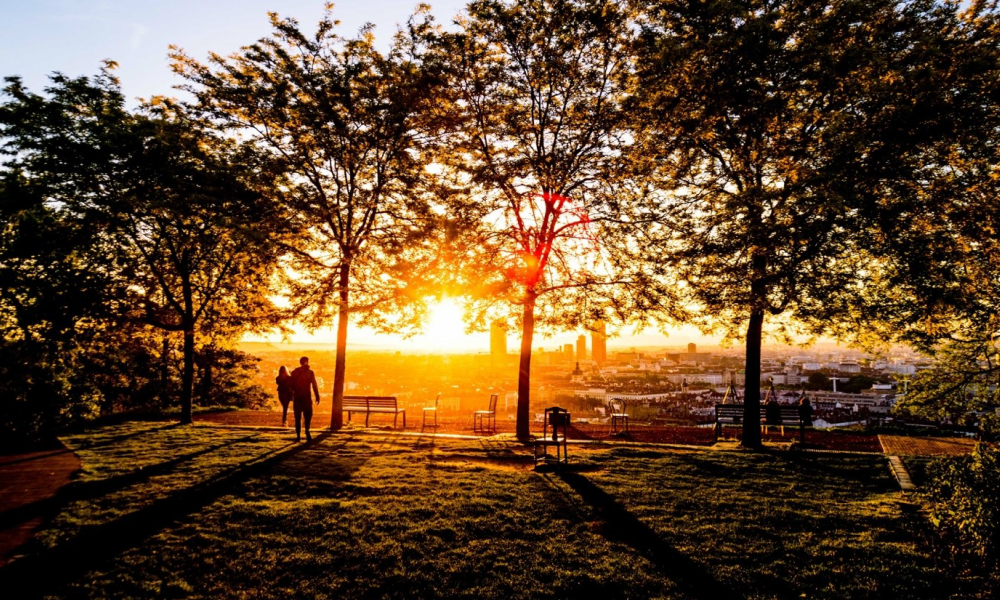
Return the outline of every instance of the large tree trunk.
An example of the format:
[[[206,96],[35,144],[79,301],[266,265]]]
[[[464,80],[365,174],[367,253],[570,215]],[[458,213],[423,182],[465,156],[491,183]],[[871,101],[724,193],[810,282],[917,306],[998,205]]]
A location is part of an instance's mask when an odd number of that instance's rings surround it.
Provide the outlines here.
[[[530,369],[534,322],[534,312],[536,296],[533,292],[529,292],[523,306],[522,333],[518,379],[518,393],[516,423],[516,435],[519,440],[527,441],[529,437],[530,414],[529,410],[530,400]]]
[[[180,420],[182,424],[187,424],[192,423],[192,402],[194,375],[194,352],[195,340],[193,323],[186,322],[184,328],[183,355],[182,387],[181,394],[181,415]]]
[[[204,359],[204,367],[203,376],[201,382],[200,398],[203,405],[209,403],[213,384],[213,373],[214,351],[212,346],[203,349]]]
[[[755,255],[752,259],[751,310],[746,336],[744,410],[742,441],[741,445],[746,448],[761,448],[760,416],[760,396],[762,328],[765,315],[764,308],[766,301],[766,285],[765,280],[767,265],[766,257]]]
[[[184,313],[182,318],[183,332],[183,361],[181,403],[181,424],[187,424],[192,423],[192,402],[194,379],[194,349],[195,343],[193,297],[193,291],[189,280],[185,277],[182,282],[182,289],[184,305]]]
[[[764,312],[760,308],[751,312],[746,338],[745,390],[744,395],[744,414],[741,446],[748,448],[759,448],[761,444],[760,421],[760,390],[761,370],[760,361],[761,357],[762,327],[764,319]]]
[[[348,287],[350,272],[350,262],[344,262],[340,267],[340,302],[338,312],[338,322],[336,356],[335,373],[334,377],[331,421],[330,430],[339,430],[343,425],[343,401],[346,371],[346,346],[348,326],[349,291]]]
[[[169,366],[170,344],[168,336],[165,333],[162,340],[162,347],[160,361],[160,400],[162,408],[166,408],[169,403]]]

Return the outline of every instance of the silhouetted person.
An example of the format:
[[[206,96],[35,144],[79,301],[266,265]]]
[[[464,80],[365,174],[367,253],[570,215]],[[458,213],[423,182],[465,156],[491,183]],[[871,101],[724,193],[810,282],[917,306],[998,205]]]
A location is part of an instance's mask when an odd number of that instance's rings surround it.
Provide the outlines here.
[[[315,402],[319,405],[320,397],[314,372],[308,366],[309,359],[303,356],[300,360],[300,366],[291,373],[291,382],[294,395],[293,404],[296,434],[296,440],[301,442],[301,425],[302,417],[305,416],[305,433],[307,441],[311,441],[310,428],[312,415],[311,392],[315,392]]]
[[[803,426],[812,426],[812,408],[808,397],[803,396],[799,403],[799,415]]]
[[[282,419],[282,426],[287,426],[287,414],[289,405],[292,401],[294,394],[292,386],[292,378],[285,366],[281,366],[276,379],[278,398],[283,410]]]
[[[781,411],[780,406],[776,399],[772,396],[766,404],[765,407],[765,423],[769,426],[777,426],[781,425]]]

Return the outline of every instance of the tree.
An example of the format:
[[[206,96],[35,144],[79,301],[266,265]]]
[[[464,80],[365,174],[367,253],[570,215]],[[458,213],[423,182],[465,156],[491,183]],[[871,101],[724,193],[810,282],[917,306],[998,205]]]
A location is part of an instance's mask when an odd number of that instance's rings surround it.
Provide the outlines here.
[[[466,290],[479,299],[479,323],[492,322],[509,309],[522,330],[518,378],[517,437],[528,438],[531,352],[535,330],[589,326],[600,320],[640,321],[657,310],[671,309],[668,290],[657,277],[657,268],[642,243],[643,223],[654,221],[648,213],[655,205],[642,178],[644,163],[633,151],[638,134],[624,106],[631,91],[632,75],[630,13],[617,3],[598,0],[534,0],[519,2],[481,0],[470,3],[461,31],[444,50],[458,59],[451,76],[453,123],[444,164],[466,184],[472,201],[466,208],[481,227],[472,234],[474,254],[467,257]]]
[[[664,186],[675,192],[673,235],[666,241],[681,279],[703,312],[702,326],[746,341],[746,392],[743,446],[759,447],[760,349],[766,316],[786,316],[775,324],[777,334],[853,334],[867,325],[860,307],[876,278],[878,250],[867,242],[872,230],[866,217],[876,205],[892,201],[900,187],[919,183],[929,145],[946,137],[958,114],[950,95],[957,89],[947,62],[958,41],[952,39],[957,7],[928,1],[838,0],[817,3],[794,0],[749,0],[738,2],[688,2],[665,0],[647,6],[641,55],[649,121],[659,127]]]
[[[805,387],[806,389],[816,391],[827,390],[831,389],[831,380],[825,373],[819,372],[814,372],[809,375]]]
[[[886,259],[881,263],[885,291],[871,304],[880,320],[888,324],[895,338],[935,358],[935,366],[916,375],[898,409],[929,418],[982,421],[977,415],[1000,408],[997,384],[1000,379],[1000,328],[997,317],[1000,311],[1000,207],[1000,91],[995,83],[1000,76],[1000,15],[996,3],[974,2],[961,15],[952,35],[962,42],[949,50],[950,68],[956,80],[951,92],[961,119],[950,128],[950,134],[925,152],[925,169],[921,180],[898,190],[896,201],[871,212],[875,242]]]
[[[96,410],[92,390],[77,376],[81,350],[95,334],[94,321],[104,318],[106,294],[114,283],[102,276],[103,258],[96,232],[79,219],[68,217],[46,201],[41,189],[14,167],[3,169],[0,179],[0,323],[0,428],[3,432],[3,445],[17,445],[54,436],[59,426]],[[5,105],[0,108],[0,123],[5,135],[7,114]]]
[[[386,55],[377,50],[370,25],[355,39],[346,39],[336,34],[330,6],[313,36],[304,35],[296,21],[270,14],[274,33],[228,58],[212,55],[207,66],[173,49],[174,68],[192,83],[186,88],[196,96],[200,108],[224,126],[245,136],[279,163],[287,178],[285,204],[300,233],[286,249],[290,252],[288,287],[299,319],[316,328],[337,314],[337,349],[331,427],[341,428],[346,365],[348,319],[383,330],[408,330],[422,317],[425,307],[418,282],[432,272],[436,264],[433,245],[437,215],[432,209],[433,183],[426,170],[429,161],[427,133],[438,82],[424,56],[424,40],[435,31],[426,12],[416,15],[396,37]]]
[[[7,168],[25,175],[38,189],[42,202],[67,220],[95,230],[100,236],[107,263],[94,271],[117,281],[116,294],[101,298],[106,306],[119,306],[112,313],[123,319],[138,317],[146,324],[183,335],[183,359],[181,392],[182,422],[190,422],[196,341],[199,334],[238,331],[272,322],[276,315],[269,298],[272,288],[271,268],[276,258],[277,218],[269,197],[262,191],[273,188],[269,167],[236,142],[218,137],[167,101],[153,105],[142,115],[128,111],[109,65],[95,81],[54,76],[47,98],[26,91],[16,79],[5,90],[13,99],[4,106],[6,149],[13,157]]]
[[[183,120],[168,113],[144,123],[153,129],[146,134],[133,190],[107,211],[124,256],[122,262],[129,265],[130,284],[145,312],[144,321],[165,331],[180,331],[183,336],[183,361],[181,389],[182,422],[190,422],[194,380],[197,337],[219,329],[229,334],[276,324],[279,315],[270,298],[275,291],[272,270],[278,259],[282,222],[268,193],[272,188],[269,181],[255,181],[259,174],[252,153],[240,151],[228,142],[206,135]]]

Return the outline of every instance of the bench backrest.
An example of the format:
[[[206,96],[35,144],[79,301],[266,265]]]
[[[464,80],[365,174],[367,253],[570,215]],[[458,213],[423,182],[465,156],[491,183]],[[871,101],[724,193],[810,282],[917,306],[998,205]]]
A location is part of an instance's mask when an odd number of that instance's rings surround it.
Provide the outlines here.
[[[371,408],[397,408],[397,401],[396,397],[373,396],[343,396],[343,409],[368,410]]]
[[[721,404],[715,406],[716,416],[716,420],[724,419],[736,421],[742,420],[744,413],[744,405],[740,404]],[[782,405],[780,408],[780,421],[784,424],[798,424],[800,421],[800,408],[796,405]],[[760,406],[760,418],[762,423],[766,423],[766,405]]]
[[[368,404],[369,408],[390,408],[394,409],[397,408],[397,399],[394,397],[368,397]]]
[[[724,404],[722,405],[716,405],[715,409],[716,413],[716,419],[741,419],[744,415],[744,406],[741,404]]]

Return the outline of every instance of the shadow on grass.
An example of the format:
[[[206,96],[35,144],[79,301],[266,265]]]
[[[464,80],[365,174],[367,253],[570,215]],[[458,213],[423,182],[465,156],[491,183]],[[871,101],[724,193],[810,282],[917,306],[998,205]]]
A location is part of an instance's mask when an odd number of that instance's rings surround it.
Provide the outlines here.
[[[141,430],[126,434],[110,437],[93,442],[80,445],[77,450],[87,450],[115,444],[126,440],[145,435],[166,430],[177,428],[181,425],[179,421],[170,424]]]
[[[256,439],[256,435],[250,435],[176,457],[170,460],[104,479],[84,482],[75,482],[61,489],[56,495],[0,513],[0,529],[5,529],[37,517],[50,518],[71,502],[92,499],[119,491],[127,487],[147,481],[152,477],[165,474],[181,464],[230,445]]]
[[[274,467],[277,463],[318,445],[331,435],[328,431],[316,435],[311,443],[301,444],[291,443],[266,453],[249,458],[214,477],[177,491],[142,508],[108,523],[83,527],[77,535],[53,548],[20,558],[0,569],[0,590],[17,590],[20,594],[19,598],[36,598],[45,596],[83,575],[93,567],[135,545],[169,524],[206,506],[235,486]]]
[[[579,473],[564,468],[553,472],[592,507],[605,524],[601,533],[610,540],[622,542],[630,546],[655,565],[659,574],[673,581],[681,592],[691,598],[709,600],[746,598],[741,593],[722,584],[703,566],[671,546],[652,529],[631,513],[612,496]]]

